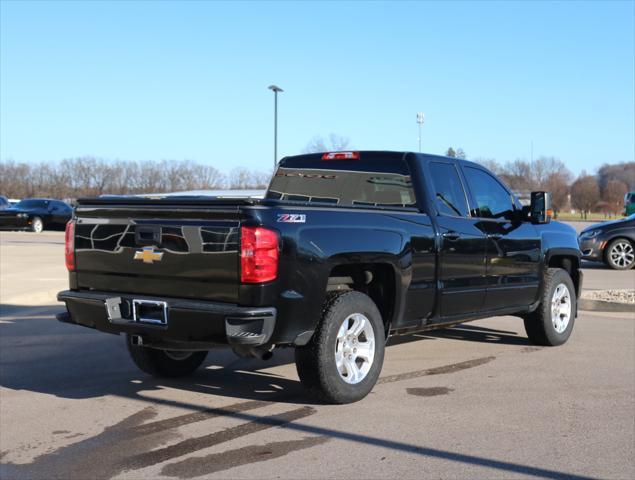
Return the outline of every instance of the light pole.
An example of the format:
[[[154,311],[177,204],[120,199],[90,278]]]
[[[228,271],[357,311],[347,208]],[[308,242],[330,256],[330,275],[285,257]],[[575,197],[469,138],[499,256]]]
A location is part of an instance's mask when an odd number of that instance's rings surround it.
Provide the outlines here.
[[[424,113],[418,112],[416,118],[417,118],[418,128],[418,136],[419,152],[421,152],[421,132],[422,126],[424,122]]]
[[[284,92],[281,88],[275,85],[271,85],[267,88],[274,92],[274,171],[277,164],[277,100],[278,92]]]

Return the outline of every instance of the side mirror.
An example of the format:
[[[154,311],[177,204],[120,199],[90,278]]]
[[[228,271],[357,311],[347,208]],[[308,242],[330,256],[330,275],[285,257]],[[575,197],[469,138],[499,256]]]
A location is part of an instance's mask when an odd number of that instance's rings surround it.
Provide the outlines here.
[[[532,223],[542,224],[550,222],[553,215],[553,211],[551,207],[551,194],[547,192],[531,192],[530,217]]]

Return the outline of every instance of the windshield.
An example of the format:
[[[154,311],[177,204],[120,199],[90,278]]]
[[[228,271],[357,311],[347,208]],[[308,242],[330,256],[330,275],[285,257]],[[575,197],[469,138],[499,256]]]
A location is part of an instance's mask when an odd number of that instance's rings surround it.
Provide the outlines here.
[[[23,200],[16,204],[15,207],[16,208],[30,209],[37,208],[45,208],[47,207],[49,202],[46,200],[36,200],[30,199],[32,200]]]

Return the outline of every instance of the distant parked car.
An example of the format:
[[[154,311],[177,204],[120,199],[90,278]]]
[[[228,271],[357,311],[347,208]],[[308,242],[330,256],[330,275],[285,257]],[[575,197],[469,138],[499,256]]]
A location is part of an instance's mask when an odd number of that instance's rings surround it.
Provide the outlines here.
[[[627,192],[629,193],[625,194],[624,203],[624,214],[627,216],[635,213],[635,191],[631,192]]]
[[[63,229],[72,216],[72,208],[63,201],[51,199],[24,199],[14,206],[0,211],[0,229],[7,230],[28,230],[39,233],[46,229]]]
[[[579,237],[579,244],[584,259],[603,262],[613,269],[622,270],[632,269],[635,264],[635,212],[624,219],[596,224],[589,227],[582,231]]]
[[[4,196],[0,195],[0,210],[3,210],[11,207],[11,205],[8,198]]]

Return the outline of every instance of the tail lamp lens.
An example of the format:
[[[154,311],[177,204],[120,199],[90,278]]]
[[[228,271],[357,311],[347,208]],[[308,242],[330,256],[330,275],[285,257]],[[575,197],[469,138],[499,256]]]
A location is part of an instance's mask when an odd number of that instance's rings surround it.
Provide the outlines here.
[[[66,224],[65,235],[65,258],[66,268],[70,271],[75,271],[75,247],[74,245],[75,223],[72,219]]]
[[[273,280],[277,277],[279,250],[279,241],[278,234],[274,231],[261,227],[245,227],[244,225],[241,229],[241,251],[240,255],[241,271],[241,282],[246,283],[262,283]]]

